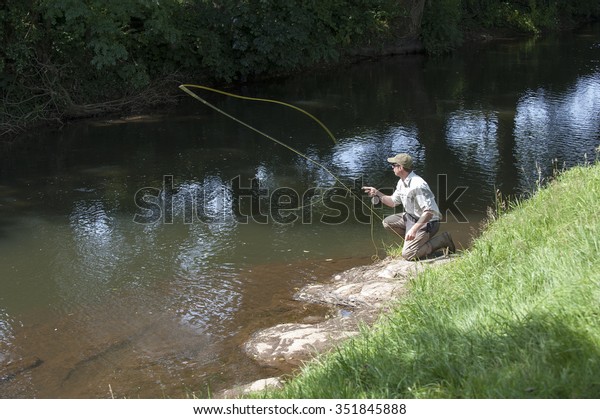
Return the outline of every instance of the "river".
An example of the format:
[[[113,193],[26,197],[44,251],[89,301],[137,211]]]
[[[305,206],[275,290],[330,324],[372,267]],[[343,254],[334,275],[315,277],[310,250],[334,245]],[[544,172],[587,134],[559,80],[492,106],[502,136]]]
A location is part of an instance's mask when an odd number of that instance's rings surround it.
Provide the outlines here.
[[[508,39],[469,46],[449,56],[431,57],[416,55],[386,58],[229,89],[233,93],[288,102],[313,114],[334,134],[335,142],[311,117],[274,103],[253,102],[197,91],[203,98],[244,122],[295,149],[297,153],[185,96],[178,107],[127,118],[107,118],[75,122],[58,129],[39,130],[0,150],[0,398],[164,398],[201,397],[235,385],[283,373],[256,365],[239,347],[256,330],[282,322],[307,321],[328,314],[326,309],[293,301],[294,291],[309,283],[328,280],[334,273],[384,257],[394,238],[384,232],[378,219],[391,211],[371,205],[357,189],[364,184],[389,190],[397,183],[386,158],[403,151],[416,157],[415,170],[429,182],[445,215],[441,230],[449,231],[463,250],[478,233],[497,190],[506,195],[530,193],[557,170],[595,160],[600,146],[600,24],[571,33],[527,39]]]

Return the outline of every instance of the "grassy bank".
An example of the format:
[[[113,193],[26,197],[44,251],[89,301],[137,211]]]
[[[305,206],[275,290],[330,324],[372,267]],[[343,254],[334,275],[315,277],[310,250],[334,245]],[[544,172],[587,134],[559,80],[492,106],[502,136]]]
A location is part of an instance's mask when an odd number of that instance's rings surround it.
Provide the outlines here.
[[[598,398],[600,394],[600,224],[597,205],[600,200],[600,164],[572,169],[538,192],[530,199],[517,204],[492,222],[470,250],[452,264],[425,272],[411,283],[409,295],[377,326],[328,356],[319,359],[309,365],[283,389],[269,393],[267,397],[286,398]]]

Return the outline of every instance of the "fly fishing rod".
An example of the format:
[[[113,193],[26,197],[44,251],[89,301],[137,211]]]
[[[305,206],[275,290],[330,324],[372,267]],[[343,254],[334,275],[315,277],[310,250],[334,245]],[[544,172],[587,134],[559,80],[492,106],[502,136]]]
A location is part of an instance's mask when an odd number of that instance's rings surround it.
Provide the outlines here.
[[[317,118],[306,110],[285,102],[271,99],[259,98],[240,95],[227,92],[202,85],[190,84],[181,84],[179,88],[193,98],[210,108],[241,125],[279,145],[291,151],[311,163],[321,168],[346,189],[353,198],[360,201],[362,206],[367,208],[370,213],[382,222],[382,217],[374,211],[374,205],[378,203],[372,200],[370,206],[363,201],[360,196],[357,196],[351,188],[344,184],[331,170],[321,163],[311,158],[298,150],[232,115],[211,103],[194,92],[190,89],[198,89],[211,92],[241,100],[270,103],[282,106],[288,107],[307,116],[317,123],[326,133],[333,143],[337,145],[337,140],[330,130]],[[373,236],[373,218],[371,218],[371,239],[375,248],[377,253],[377,248]],[[378,259],[378,255],[376,254],[373,259]]]

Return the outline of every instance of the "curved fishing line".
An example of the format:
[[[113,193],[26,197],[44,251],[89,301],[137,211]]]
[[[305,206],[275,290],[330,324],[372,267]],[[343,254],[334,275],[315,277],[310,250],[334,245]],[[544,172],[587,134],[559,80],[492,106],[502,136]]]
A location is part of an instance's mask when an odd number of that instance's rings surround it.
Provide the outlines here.
[[[321,168],[346,189],[354,198],[359,200],[362,206],[367,208],[372,215],[376,217],[381,221],[384,219],[374,211],[373,207],[368,205],[347,186],[329,169],[324,165],[285,143],[258,129],[239,119],[214,105],[190,90],[190,88],[196,88],[220,94],[238,99],[263,102],[276,104],[288,107],[298,111],[308,116],[320,125],[336,145],[337,141],[329,129],[318,119],[308,112],[300,108],[290,104],[276,100],[250,97],[230,93],[204,86],[192,84],[183,84],[178,87],[193,98],[199,101],[206,106],[229,118],[241,125],[295,153],[311,163]],[[375,245],[373,227],[373,218],[371,218],[371,239],[377,251],[377,246]]]
[[[373,245],[375,249],[375,253],[371,258],[373,262],[376,262],[380,260],[379,253],[379,247],[378,249],[376,242],[375,244],[374,229],[374,224],[373,219],[371,219],[370,226],[370,237]],[[372,200],[371,203],[370,210],[372,214],[376,214],[374,210],[374,204]]]
[[[282,102],[266,99],[252,98],[232,94],[207,87],[187,84],[178,86],[180,89],[195,99],[214,110],[253,131],[278,144],[299,155],[311,163],[316,165],[323,169],[346,189],[352,193],[350,189],[343,184],[340,179],[336,176],[325,166],[283,142],[241,120],[212,104],[188,89],[188,87],[199,87],[203,89],[233,97],[279,104],[285,104]],[[292,210],[299,210],[313,203],[295,208]],[[301,109],[291,105],[287,105],[295,109]],[[310,115],[307,111],[300,110],[304,113]],[[335,141],[333,134],[329,133]],[[324,201],[324,195],[321,200]],[[316,118],[312,117],[314,119],[318,121]]]
[[[288,107],[300,112],[314,120],[328,135],[333,142],[337,145],[337,141],[335,137],[327,127],[320,120],[310,113],[301,108],[288,103],[271,99],[258,98],[239,95],[223,91],[205,86],[192,84],[181,84],[179,88],[194,97],[195,96],[188,88],[190,87],[204,90],[216,93],[238,99],[270,103]],[[198,97],[195,97],[200,100],[205,104],[209,104]],[[212,108],[216,110],[216,107]]]

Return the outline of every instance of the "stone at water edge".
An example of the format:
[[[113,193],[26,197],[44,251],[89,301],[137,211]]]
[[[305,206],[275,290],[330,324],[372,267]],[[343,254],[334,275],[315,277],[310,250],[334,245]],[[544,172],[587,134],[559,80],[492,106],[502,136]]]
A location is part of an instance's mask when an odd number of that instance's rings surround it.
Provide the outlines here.
[[[261,379],[251,383],[235,387],[235,388],[223,391],[220,396],[220,398],[238,398],[244,395],[254,392],[258,392],[263,391],[269,389],[274,389],[281,388],[283,384],[280,378],[276,377],[270,377],[272,378]]]
[[[278,325],[255,333],[244,346],[245,352],[262,365],[271,366],[278,366],[282,364],[301,365],[305,361],[320,353],[327,351],[337,344],[357,334],[351,320],[347,321],[335,318],[319,324],[296,324],[290,323]]]

